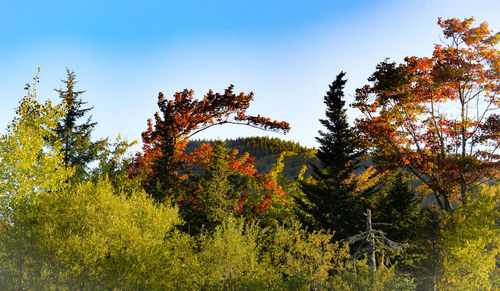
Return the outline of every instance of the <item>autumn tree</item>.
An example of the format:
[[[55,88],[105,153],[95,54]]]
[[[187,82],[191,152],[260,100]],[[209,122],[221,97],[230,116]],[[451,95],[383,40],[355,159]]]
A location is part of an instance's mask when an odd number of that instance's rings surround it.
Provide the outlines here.
[[[254,165],[254,158],[247,153],[240,154],[237,149],[229,150],[222,141],[217,141],[213,147],[208,143],[202,144],[192,152],[184,156],[185,165],[192,171],[183,182],[182,186],[184,190],[179,196],[176,201],[186,222],[185,229],[192,234],[198,233],[202,228],[210,230],[219,224],[226,218],[231,216],[242,217],[248,222],[259,220],[259,224],[267,226],[274,225],[288,217],[290,197],[281,184],[282,180],[278,181],[277,175],[282,169],[282,161],[274,165],[272,171],[268,174],[259,174]],[[292,190],[288,186],[286,190]]]
[[[302,190],[305,195],[305,200],[297,199],[298,205],[305,214],[302,219],[305,225],[313,229],[322,229],[334,231],[341,238],[356,233],[363,222],[363,208],[360,207],[356,181],[350,179],[360,154],[357,141],[347,120],[343,90],[346,82],[344,78],[345,73],[341,72],[330,86],[324,98],[324,102],[327,106],[325,119],[320,120],[327,131],[320,131],[317,140],[320,144],[317,155],[322,167],[314,167],[313,183],[307,182],[302,183]]]
[[[62,152],[64,155],[64,162],[67,168],[71,166],[76,168],[76,176],[80,178],[86,176],[88,168],[88,164],[96,160],[99,152],[105,145],[105,140],[101,140],[94,142],[91,139],[91,134],[97,123],[91,121],[90,115],[85,122],[79,123],[80,119],[85,117],[89,111],[94,107],[82,108],[87,102],[83,101],[81,95],[86,91],[79,91],[74,88],[77,82],[75,73],[67,68],[66,71],[67,75],[67,79],[63,81],[65,88],[55,89],[59,96],[64,106],[65,115],[59,122],[56,131],[56,137],[61,141],[62,147]]]
[[[474,182],[490,178],[498,174],[500,121],[500,116],[497,112],[500,104],[498,94],[500,82],[500,53],[495,47],[500,39],[500,33],[493,34],[486,22],[473,27],[474,18],[444,20],[440,18],[437,23],[444,31],[444,44],[435,45],[432,57],[407,57],[402,65],[386,61],[379,64],[369,80],[371,84],[357,90],[355,107],[361,110],[365,117],[357,121],[358,128],[364,135],[364,142],[374,149],[373,153],[376,157],[384,161],[386,168],[405,167],[423,182],[422,191],[433,194],[441,209],[451,210],[454,198],[465,203],[467,191]]]
[[[247,115],[246,111],[253,99],[253,93],[247,94],[241,93],[237,95],[233,93],[233,86],[231,85],[222,93],[214,93],[210,90],[201,100],[194,100],[194,91],[190,90],[175,93],[173,100],[167,100],[160,91],[158,98],[158,105],[161,112],[156,112],[154,122],[148,119],[148,129],[142,134],[143,144],[143,153],[138,155],[135,161],[130,168],[131,175],[137,175],[146,172],[145,187],[150,194],[160,201],[172,198],[182,181],[186,170],[183,161],[183,151],[189,138],[194,135],[215,125],[230,124],[236,124],[245,125],[261,129],[287,133],[290,128],[288,123],[275,121],[265,117]]]

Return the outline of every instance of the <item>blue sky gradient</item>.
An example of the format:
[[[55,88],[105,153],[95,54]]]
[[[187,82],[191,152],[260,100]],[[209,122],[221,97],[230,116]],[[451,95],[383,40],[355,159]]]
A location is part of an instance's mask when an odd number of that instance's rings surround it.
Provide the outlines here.
[[[159,90],[169,96],[185,88],[194,89],[199,98],[210,89],[220,91],[234,83],[236,91],[255,92],[255,99],[248,112],[290,122],[293,130],[285,136],[239,126],[219,127],[204,132],[199,138],[228,138],[241,136],[268,135],[296,141],[308,146],[316,146],[315,137],[321,127],[318,119],[324,117],[323,95],[341,69],[347,72],[347,103],[352,102],[355,88],[363,86],[377,64],[387,57],[400,62],[406,56],[430,56],[434,44],[440,42],[440,30],[436,23],[438,17],[475,17],[479,22],[487,21],[493,30],[500,31],[500,1],[387,1],[351,1],[347,0],[313,1],[284,0],[272,1],[64,1],[6,1],[0,3],[0,127],[5,128],[12,118],[18,102],[24,94],[23,85],[30,81],[38,67],[42,67],[38,95],[42,98],[58,99],[53,89],[60,87],[67,66],[74,70],[79,80],[77,88],[88,90],[82,97],[93,107],[93,120],[98,122],[94,136],[115,138],[118,133],[131,139],[140,139],[140,134],[146,127],[146,120],[157,110],[156,99]],[[349,117],[352,122],[358,113],[350,108]]]

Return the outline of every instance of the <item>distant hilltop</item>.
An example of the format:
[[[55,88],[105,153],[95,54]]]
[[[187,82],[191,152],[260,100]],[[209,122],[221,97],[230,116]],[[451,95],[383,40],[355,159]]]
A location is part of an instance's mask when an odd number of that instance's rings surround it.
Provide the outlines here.
[[[253,157],[255,157],[255,168],[261,173],[268,173],[271,169],[272,165],[276,162],[282,152],[287,152],[284,162],[285,166],[282,174],[289,179],[296,179],[304,164],[309,167],[304,176],[308,176],[312,173],[310,164],[319,166],[319,161],[315,156],[316,150],[305,147],[296,142],[285,141],[278,138],[262,137],[245,137],[243,138],[229,139],[225,140],[226,147],[230,149],[237,149],[240,155],[247,152]],[[214,144],[216,140],[193,140],[188,142],[185,152],[189,153],[204,143]]]

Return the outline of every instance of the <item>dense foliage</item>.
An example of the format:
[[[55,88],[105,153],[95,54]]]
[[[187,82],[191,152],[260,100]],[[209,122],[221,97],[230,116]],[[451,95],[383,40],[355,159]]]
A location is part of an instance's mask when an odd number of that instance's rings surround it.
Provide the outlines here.
[[[439,206],[450,212],[453,200],[466,201],[466,192],[474,183],[490,179],[498,174],[498,141],[500,137],[500,120],[497,111],[500,105],[499,91],[500,87],[500,53],[495,47],[500,39],[500,33],[494,34],[485,22],[473,28],[474,17],[462,20],[456,19],[443,20],[439,18],[438,24],[444,29],[445,45],[435,45],[432,57],[407,57],[404,64],[391,63],[386,60],[378,65],[376,70],[370,78],[371,84],[357,90],[355,107],[362,111],[366,117],[358,120],[358,126],[364,134],[365,143],[375,149],[374,153],[379,160],[384,160],[388,168],[405,167],[423,183],[421,190],[434,195]]]
[[[247,137],[245,138],[238,138],[225,140],[226,146],[231,149],[237,149],[240,154],[248,153],[252,157],[254,157],[254,163],[255,167],[259,173],[268,173],[284,151],[287,153],[284,159],[285,166],[283,170],[283,175],[289,179],[296,179],[299,175],[305,164],[307,168],[303,175],[306,177],[312,174],[312,167],[309,165],[320,166],[319,162],[315,155],[316,150],[307,148],[295,142],[285,141],[278,138],[262,137]],[[201,146],[204,143],[208,143],[213,146],[216,140],[190,140],[186,147],[186,152],[190,153]]]
[[[117,137],[113,144],[105,140],[91,141],[92,121],[76,124],[91,108],[83,108],[82,91],[75,91],[75,74],[68,70],[64,89],[58,90],[62,103],[39,102],[36,95],[37,75],[19,104],[15,117],[0,138],[0,290],[427,290],[497,290],[500,286],[500,199],[498,155],[498,97],[500,53],[494,48],[500,36],[491,32],[486,24],[472,28],[473,19],[438,21],[450,43],[445,46],[436,46],[432,58],[408,58],[404,65],[382,62],[369,80],[373,83],[358,90],[355,106],[366,115],[354,126],[348,125],[344,99],[345,73],[340,73],[325,96],[326,118],[320,120],[324,128],[317,139],[320,146],[315,150],[275,138],[252,137],[223,141],[191,141],[191,136],[212,126],[234,123],[280,132],[291,130],[288,123],[245,114],[254,94],[234,94],[232,85],[223,94],[210,91],[200,100],[195,100],[192,91],[184,90],[168,101],[160,92],[158,102],[160,110],[143,134],[143,151],[134,154],[129,151],[135,143]],[[443,108],[458,105],[458,115],[445,115]],[[483,111],[477,116],[468,115],[473,102]]]

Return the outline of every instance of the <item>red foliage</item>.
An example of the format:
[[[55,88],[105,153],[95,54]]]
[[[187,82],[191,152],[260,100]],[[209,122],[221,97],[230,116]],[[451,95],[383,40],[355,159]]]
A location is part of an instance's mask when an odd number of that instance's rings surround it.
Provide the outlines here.
[[[267,174],[262,175],[258,173],[254,166],[254,157],[250,157],[248,153],[245,153],[238,158],[238,150],[234,149],[227,156],[227,162],[230,168],[231,174],[249,178],[253,181],[243,191],[234,210],[237,213],[244,214],[248,219],[252,219],[262,214],[275,203],[287,203],[284,199],[287,194],[280,185]],[[191,153],[185,156],[185,160],[188,164],[188,168],[200,170],[206,169],[212,160],[214,151],[210,144],[205,143]],[[196,204],[196,199],[192,196],[198,196],[203,189],[199,189],[188,197],[184,197],[178,201],[181,206],[186,203],[186,198],[192,203]]]
[[[493,34],[485,23],[472,28],[473,18],[462,20],[457,19],[439,20],[438,24],[443,28],[445,37],[450,43],[446,45],[436,45],[432,57],[407,57],[404,64],[397,65],[386,61],[378,65],[376,71],[369,80],[373,83],[357,90],[357,94],[355,106],[365,114],[365,118],[357,120],[358,127],[367,145],[377,149],[376,154],[390,167],[405,167],[411,170],[423,183],[428,192],[435,195],[442,208],[450,210],[450,200],[463,197],[471,184],[484,178],[491,177],[498,169],[499,156],[497,152],[499,137],[498,115],[491,114],[492,110],[498,110],[500,103],[498,95],[500,87],[500,52],[493,47],[500,41],[500,33]]]
[[[241,93],[237,95],[233,93],[233,84],[222,94],[210,91],[200,100],[194,100],[194,91],[185,89],[184,91],[175,93],[173,100],[167,100],[160,91],[158,98],[158,104],[160,111],[155,114],[155,122],[149,118],[147,130],[142,133],[143,147],[143,152],[138,154],[129,168],[130,177],[145,173],[146,179],[154,189],[159,182],[162,188],[169,188],[162,192],[155,195],[161,198],[166,195],[172,195],[176,184],[183,180],[179,173],[186,174],[186,169],[182,166],[188,163],[203,165],[203,156],[207,157],[210,153],[202,151],[210,149],[206,148],[198,149],[197,154],[185,155],[184,150],[188,140],[192,136],[215,125],[230,124],[237,124],[255,127],[265,130],[276,131],[285,133],[289,131],[290,127],[288,123],[275,121],[265,117],[247,115],[246,112],[253,98],[253,93],[247,94]],[[234,164],[235,168],[251,173],[252,169],[247,166]]]

